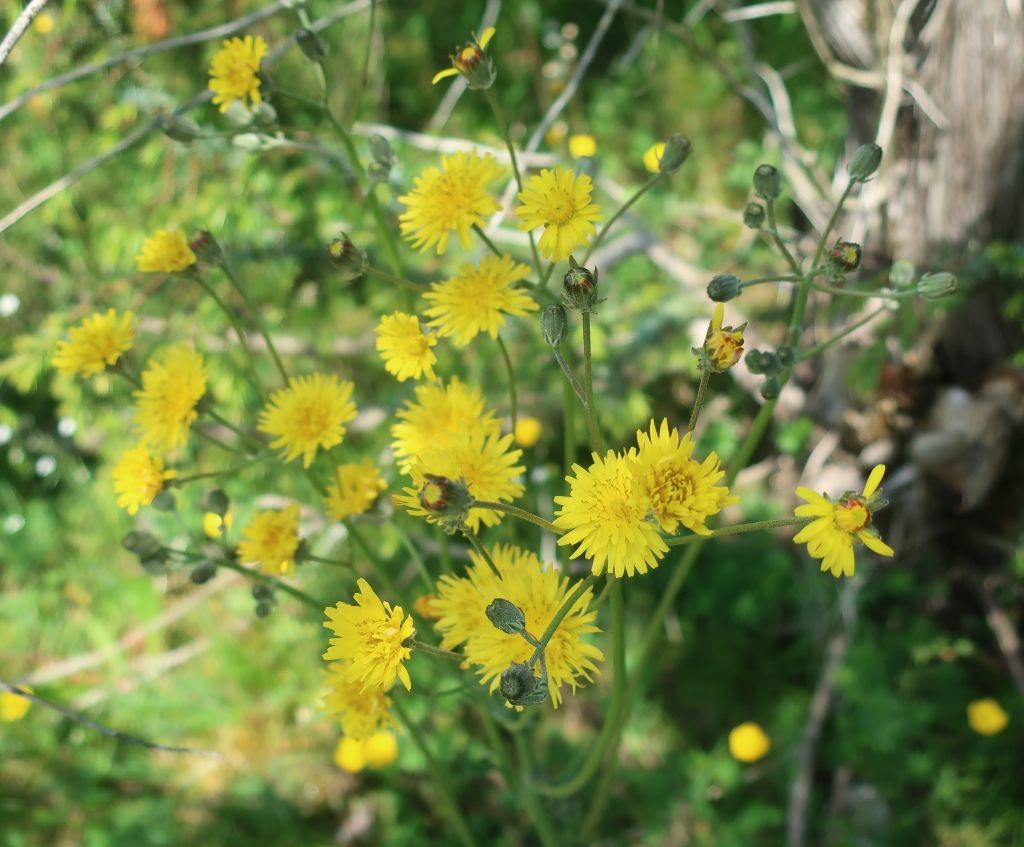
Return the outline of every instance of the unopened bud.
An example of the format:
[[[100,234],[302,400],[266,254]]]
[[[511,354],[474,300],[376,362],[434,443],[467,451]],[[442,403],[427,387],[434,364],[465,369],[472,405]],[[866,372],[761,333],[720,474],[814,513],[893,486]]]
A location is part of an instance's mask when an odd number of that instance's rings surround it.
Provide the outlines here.
[[[456,525],[466,519],[474,499],[465,483],[461,481],[455,481],[445,477],[427,473],[424,477],[424,482],[418,497],[421,507],[432,516],[444,524]]]
[[[150,533],[142,531],[143,532],[130,532],[122,539],[122,547],[136,555],[142,568],[152,575],[160,575],[167,572],[168,553],[157,538]]]
[[[562,343],[567,325],[567,316],[565,308],[560,304],[550,304],[541,311],[541,322],[542,334],[546,343],[552,347],[558,347]]]
[[[881,147],[873,143],[868,143],[859,147],[847,165],[847,172],[851,179],[860,182],[865,182],[877,171],[882,159],[883,152]]]
[[[260,618],[264,618],[268,616],[273,608],[271,604],[261,602],[256,604],[254,611],[256,616]]]
[[[278,118],[277,113],[273,106],[265,100],[254,107],[252,111],[252,116],[253,124],[262,130],[276,130],[278,126]]]
[[[345,280],[354,280],[365,274],[368,264],[366,254],[355,245],[345,233],[341,233],[340,237],[330,242],[327,249],[330,260],[335,268]]]
[[[781,346],[776,353],[779,362],[783,368],[788,368],[795,364],[796,358],[796,354],[792,347],[786,346]]]
[[[490,88],[496,77],[496,70],[492,59],[484,53],[484,48],[474,35],[471,41],[465,45],[450,57],[453,65],[466,79],[469,88],[481,90]]]
[[[378,134],[370,135],[369,142],[369,148],[373,161],[390,169],[395,163],[397,158],[387,139],[383,136]]]
[[[889,276],[889,282],[892,287],[896,289],[905,289],[910,287],[914,282],[916,274],[916,268],[911,260],[901,259],[894,262],[890,269]]]
[[[190,580],[195,584],[200,585],[210,581],[217,575],[217,564],[207,561],[202,561],[195,565],[190,575]]]
[[[710,299],[716,302],[726,302],[740,295],[742,288],[742,284],[739,278],[731,274],[721,274],[713,277],[707,287],[707,292]]]
[[[296,40],[303,54],[312,61],[318,63],[325,59],[328,51],[326,43],[320,37],[317,33],[307,28],[300,28],[296,33]]]
[[[224,255],[223,248],[209,230],[200,230],[191,237],[189,245],[199,261],[207,264],[218,265],[223,261]]]
[[[252,586],[251,595],[255,600],[263,602],[272,601],[274,598],[274,591],[273,587],[265,583],[259,582]]]
[[[763,383],[760,389],[761,396],[766,400],[773,400],[778,398],[781,391],[781,386],[779,381],[776,377],[771,376]]]
[[[861,259],[861,246],[856,243],[839,239],[833,247],[828,251],[828,261],[833,267],[845,272],[853,271],[859,267]]]
[[[744,225],[751,229],[757,230],[762,227],[766,218],[765,208],[760,203],[754,202],[750,202],[745,207],[743,213],[743,219]]]
[[[680,134],[674,134],[667,139],[664,150],[659,160],[659,172],[669,174],[673,173],[679,169],[689,156],[692,150],[692,143],[688,138]]]
[[[563,281],[563,292],[565,303],[568,307],[583,311],[590,311],[597,302],[598,294],[598,273],[596,267],[593,272],[577,263],[574,257],[570,255],[569,259],[570,269],[565,275]]]
[[[371,184],[382,183],[386,183],[390,177],[390,167],[374,161],[369,163],[366,168],[367,177]]]
[[[223,518],[227,513],[230,507],[229,498],[223,490],[219,489],[214,489],[207,494],[205,501],[205,510],[213,513]]]
[[[522,610],[511,602],[502,598],[495,598],[486,608],[485,613],[491,623],[502,632],[512,635],[519,635],[525,631],[525,616]]]
[[[767,164],[762,164],[754,171],[753,184],[755,192],[759,197],[767,201],[773,201],[781,195],[781,175],[775,167]]]
[[[170,114],[164,116],[161,120],[160,127],[162,132],[174,141],[187,144],[204,137],[204,133],[198,124],[186,115]]]
[[[546,700],[548,695],[547,686],[544,681],[535,677],[530,667],[525,663],[512,663],[501,675],[499,682],[499,691],[511,705],[517,706],[534,705],[542,703]]]
[[[946,272],[933,274],[923,274],[917,284],[916,289],[919,296],[930,301],[936,301],[952,295],[958,288],[958,280],[953,274]]]

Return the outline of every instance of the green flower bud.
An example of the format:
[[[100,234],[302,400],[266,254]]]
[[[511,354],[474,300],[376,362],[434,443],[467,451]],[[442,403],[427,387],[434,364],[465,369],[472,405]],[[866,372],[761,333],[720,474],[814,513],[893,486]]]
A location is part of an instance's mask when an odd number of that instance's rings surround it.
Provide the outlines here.
[[[745,355],[745,360],[748,370],[753,374],[764,374],[762,352],[756,348],[751,350]]]
[[[205,133],[195,121],[185,115],[169,114],[161,118],[160,129],[165,135],[175,141],[187,144],[204,137]]]
[[[781,391],[781,386],[779,381],[776,377],[771,376],[763,383],[760,389],[761,396],[766,400],[773,400],[778,398]]]
[[[593,272],[577,263],[574,257],[570,255],[569,259],[570,269],[565,275],[563,281],[563,292],[565,304],[571,308],[581,311],[590,311],[597,302],[598,292],[598,275],[596,267]]]
[[[910,260],[905,259],[901,259],[894,262],[890,269],[889,276],[889,281],[891,286],[896,289],[905,289],[910,287],[914,282],[916,274],[916,269],[914,265]]]
[[[257,601],[266,602],[274,600],[274,590],[271,585],[257,581],[252,587],[251,592],[252,597]]]
[[[761,228],[765,222],[766,216],[765,208],[760,203],[754,202],[750,202],[745,207],[743,213],[743,221],[745,226],[752,229],[757,230]]]
[[[258,618],[264,618],[268,616],[272,609],[271,604],[265,603],[257,603],[254,610],[255,614]]]
[[[162,575],[168,571],[168,554],[158,539],[150,533],[143,531],[139,532],[130,532],[123,537],[122,547],[136,555],[142,568],[152,575]]]
[[[189,243],[190,247],[200,262],[218,266],[224,259],[223,248],[209,230],[200,230],[192,236]]]
[[[395,164],[397,158],[387,139],[383,136],[378,134],[370,135],[369,142],[369,148],[373,161],[382,165],[389,169]]]
[[[514,663],[500,675],[499,690],[509,703],[515,706],[536,705],[544,702],[547,698],[548,693],[545,681],[534,676],[530,667],[525,663]]]
[[[158,511],[169,512],[173,512],[177,506],[173,495],[170,491],[165,489],[155,495],[150,505]]]
[[[672,174],[679,169],[689,156],[692,150],[692,144],[690,140],[681,134],[674,134],[667,139],[661,158],[659,162],[659,173]]]
[[[366,171],[367,177],[371,184],[384,183],[388,182],[390,175],[390,168],[378,162],[370,162],[367,166]]]
[[[761,198],[767,201],[773,201],[781,195],[781,175],[775,167],[767,164],[763,164],[758,166],[754,173],[753,182],[755,193]]]
[[[562,342],[567,325],[567,316],[565,308],[560,304],[550,304],[541,311],[541,322],[542,334],[547,344],[552,347],[558,347]]]
[[[366,254],[355,245],[343,231],[338,238],[329,243],[327,250],[330,260],[335,268],[345,280],[354,280],[364,275],[368,266]]]
[[[200,585],[210,581],[217,575],[217,565],[212,562],[204,561],[196,564],[190,575],[191,582],[195,584]]]
[[[296,39],[297,43],[304,55],[312,61],[318,63],[322,61],[326,58],[328,51],[327,45],[316,32],[306,28],[300,28],[296,33]]]
[[[742,284],[739,278],[731,274],[721,274],[713,277],[707,287],[707,292],[710,299],[716,302],[726,302],[740,295],[742,290]]]
[[[790,346],[784,346],[779,348],[776,355],[782,367],[787,368],[791,367],[796,361],[795,351]]]
[[[485,612],[490,622],[499,630],[509,635],[519,635],[525,631],[525,616],[522,610],[506,599],[496,597],[486,608]]]
[[[932,274],[924,274],[917,283],[916,290],[919,296],[930,301],[938,301],[953,294],[957,290],[958,280],[954,275],[947,272]]]
[[[205,499],[205,511],[211,512],[223,518],[228,513],[230,506],[230,502],[228,497],[224,491],[218,488],[213,490],[208,493]]]
[[[882,159],[883,152],[881,147],[873,143],[869,143],[860,146],[847,165],[847,172],[851,179],[860,182],[865,182],[877,171]]]

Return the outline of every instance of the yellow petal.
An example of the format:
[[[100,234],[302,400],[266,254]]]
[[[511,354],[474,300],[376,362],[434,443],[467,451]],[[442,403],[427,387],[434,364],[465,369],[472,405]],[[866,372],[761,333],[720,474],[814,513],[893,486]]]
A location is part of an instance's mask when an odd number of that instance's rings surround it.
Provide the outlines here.
[[[827,498],[808,488],[801,486],[796,489],[796,495],[810,503],[815,504],[831,512],[832,504]]]
[[[460,74],[456,68],[452,67],[453,68],[448,68],[438,72],[432,79],[432,84],[436,84],[443,79]]]
[[[794,515],[798,517],[815,516],[823,516],[828,515],[831,511],[831,507],[822,505],[815,503],[810,503],[797,506],[794,510]]]
[[[479,38],[478,43],[481,49],[485,49],[488,44],[494,35],[496,31],[494,27],[489,27],[483,31],[483,32]]]
[[[895,551],[878,537],[871,534],[866,531],[860,531],[858,535],[859,540],[863,542],[867,548],[882,556],[890,557],[894,556]]]
[[[711,323],[711,332],[715,332],[721,329],[724,317],[724,303],[718,303],[715,307]]]
[[[866,498],[870,498],[878,488],[886,470],[885,465],[879,464],[873,468],[864,487],[862,495]]]

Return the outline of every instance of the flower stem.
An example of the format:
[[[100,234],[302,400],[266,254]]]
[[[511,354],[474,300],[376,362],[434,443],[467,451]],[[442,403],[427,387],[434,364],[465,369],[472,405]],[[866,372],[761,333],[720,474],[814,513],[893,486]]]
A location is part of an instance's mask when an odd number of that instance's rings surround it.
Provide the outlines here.
[[[515,375],[514,367],[506,346],[499,333],[495,337],[505,365],[507,373],[509,389],[510,410],[512,431],[514,434],[516,429],[518,408]]]
[[[249,362],[250,381],[261,398],[266,397],[266,392],[259,375],[258,367],[255,356],[246,339],[245,333],[234,313],[198,271],[194,271],[188,275],[196,281],[199,285],[211,298],[225,315],[230,323]]]
[[[348,569],[353,567],[352,563],[326,557],[318,556],[313,554],[307,553],[305,558],[320,563],[329,564],[333,566],[340,567]]]
[[[374,573],[381,581],[393,599],[397,600],[400,596],[398,589],[388,574],[384,563],[377,554],[351,520],[342,521],[349,535],[370,561],[373,567]]]
[[[401,285],[416,292],[421,293],[429,290],[429,286],[425,284],[415,282],[371,266],[366,267],[366,274],[373,276]]]
[[[695,534],[667,539],[665,540],[669,547],[680,546],[704,540],[787,526],[795,526],[805,524],[811,519],[798,517],[793,517],[738,524],[721,528],[713,531],[708,535],[701,535]]]
[[[838,296],[853,297],[867,299],[882,299],[897,300],[915,296],[917,292],[913,289],[899,292],[887,290],[870,291],[840,288],[812,281],[809,286],[816,290]]]
[[[433,655],[456,661],[461,663],[465,657],[457,653],[440,648],[420,641],[414,638],[409,641],[404,643],[414,649]]]
[[[866,317],[855,323],[845,328],[830,338],[800,353],[797,357],[797,361],[804,361],[817,355],[836,344],[856,330],[873,320],[882,313],[889,311],[889,307],[884,305],[869,313]]]
[[[801,282],[805,282],[806,278],[802,271],[800,266],[788,248],[778,231],[775,212],[774,200],[766,200],[766,206],[767,220],[769,225],[768,234],[775,244],[787,262],[790,267]],[[816,265],[817,261],[812,264]]]
[[[474,223],[472,228],[487,247],[496,257],[502,258],[504,254],[502,252],[486,234],[484,230],[479,225]]]
[[[495,575],[500,578],[501,574],[489,553],[482,545],[477,538],[474,533],[467,529],[463,529],[463,534],[477,553],[487,564]]]
[[[557,847],[564,842],[557,836],[537,794],[532,779],[532,763],[528,743],[524,733],[514,733],[513,738],[519,763],[520,791],[524,805],[531,818],[539,840],[542,847]]]
[[[651,188],[662,178],[663,174],[659,172],[654,174],[619,208],[602,228],[589,246],[583,260],[580,264],[585,265],[601,243],[615,222]]]
[[[557,535],[563,531],[554,524],[527,510],[508,504],[490,501],[475,500],[469,508],[478,508],[489,509],[504,512],[534,524]]]
[[[692,408],[687,430],[688,434],[694,432],[695,430],[700,411],[704,402],[710,378],[710,369],[704,368],[702,372],[697,394]]]
[[[570,596],[565,599],[556,613],[551,619],[541,636],[534,653],[529,660],[527,664],[531,666],[535,663],[557,630],[557,628],[587,590],[591,588],[599,577],[591,573],[586,579],[582,580]]]
[[[590,310],[582,310],[582,319],[584,368],[584,388],[586,401],[585,405],[592,449],[599,453],[604,453],[603,439],[599,427],[595,405],[593,389]]]
[[[250,453],[225,443],[213,435],[199,428],[193,428],[196,435],[224,450],[239,456],[247,457]]]
[[[552,348],[554,356],[562,371],[585,410],[587,405],[587,400],[586,395],[583,389],[561,351],[557,346]]]
[[[563,382],[563,475],[568,475],[574,461],[576,445],[575,428],[575,403],[570,389],[575,378],[571,381]],[[584,398],[580,397],[581,403]]]
[[[814,256],[812,267],[817,267],[826,246],[829,236],[837,221],[846,201],[857,181],[850,179],[841,195],[821,237]]]
[[[251,458],[241,463],[225,469],[199,473],[173,478],[167,481],[168,487],[178,487],[197,480],[231,476],[252,465],[259,462],[265,461],[272,457],[268,455],[259,455]]]
[[[288,382],[288,376],[271,338],[266,328],[258,310],[254,308],[245,291],[225,260],[221,262],[220,267],[226,277],[238,293],[263,339],[266,344],[277,369],[286,386]]]

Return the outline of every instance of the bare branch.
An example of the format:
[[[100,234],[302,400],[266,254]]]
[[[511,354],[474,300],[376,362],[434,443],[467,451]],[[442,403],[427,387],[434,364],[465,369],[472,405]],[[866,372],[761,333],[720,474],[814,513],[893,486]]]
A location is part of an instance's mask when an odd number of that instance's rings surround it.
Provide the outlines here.
[[[48,0],[32,0],[16,19],[12,27],[0,44],[0,67],[4,64],[16,44],[20,39],[36,16],[42,11]]]

